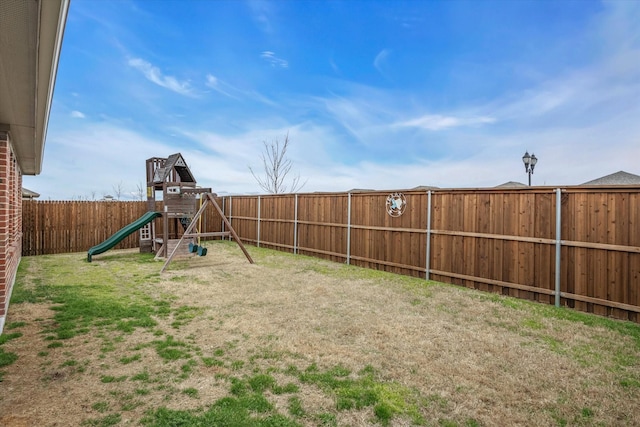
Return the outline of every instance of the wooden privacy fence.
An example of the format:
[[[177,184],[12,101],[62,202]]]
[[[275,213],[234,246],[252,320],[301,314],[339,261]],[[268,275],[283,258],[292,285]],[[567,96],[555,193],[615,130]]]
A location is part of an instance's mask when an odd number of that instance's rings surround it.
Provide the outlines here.
[[[22,254],[26,256],[87,251],[91,247],[102,242],[126,225],[134,221],[147,211],[147,202],[129,201],[125,202],[117,201],[42,201],[24,200],[23,205],[23,239]],[[203,219],[203,227],[210,231],[221,231],[221,218],[217,213],[207,212]],[[114,249],[139,248],[139,233],[135,232],[118,244]],[[155,221],[157,235],[162,236],[163,221]],[[170,223],[170,233],[176,233],[176,224]],[[156,211],[162,211],[162,202],[157,202]]]
[[[640,307],[640,187],[591,187],[507,189],[472,189],[421,191],[405,191],[406,209],[400,217],[392,217],[387,212],[388,192],[331,193],[225,197],[223,202],[225,214],[242,240],[260,246],[325,258],[335,261],[441,281],[530,300],[569,306],[580,310],[639,322]]]
[[[350,264],[420,277],[531,300],[568,306],[580,310],[639,322],[640,305],[640,186],[589,187],[506,189],[467,189],[420,191],[403,191],[407,208],[400,217],[392,217],[387,212],[388,192],[319,193],[258,196],[230,196],[216,199],[242,241],[259,246],[319,257]],[[23,255],[81,252],[101,242],[146,211],[146,202],[57,202],[23,201]],[[205,231],[224,231],[220,215],[209,211],[202,226]],[[139,233],[134,233],[116,248],[138,247]]]

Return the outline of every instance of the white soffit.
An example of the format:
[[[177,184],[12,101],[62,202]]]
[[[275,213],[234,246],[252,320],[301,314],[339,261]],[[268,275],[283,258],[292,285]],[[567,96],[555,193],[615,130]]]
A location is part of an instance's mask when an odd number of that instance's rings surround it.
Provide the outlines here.
[[[70,0],[0,0],[0,95],[0,124],[8,124],[14,149],[23,173],[33,175],[40,173],[42,166],[45,138],[65,23]]]

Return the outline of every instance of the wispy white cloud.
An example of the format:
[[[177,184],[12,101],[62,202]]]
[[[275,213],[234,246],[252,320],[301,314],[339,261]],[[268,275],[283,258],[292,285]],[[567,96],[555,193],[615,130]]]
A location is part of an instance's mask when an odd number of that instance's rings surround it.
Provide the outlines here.
[[[238,90],[232,86],[222,81],[215,76],[211,74],[207,74],[206,79],[205,85],[210,88],[230,98],[238,100],[240,98],[230,92],[238,93]]]
[[[350,133],[356,139],[356,143],[367,144],[373,143],[368,137],[372,129],[381,125],[389,120],[385,113],[381,110],[374,96],[368,97],[362,97],[359,95],[349,94],[345,96],[333,96],[325,98],[319,98],[318,101],[322,106],[335,124],[340,126]]]
[[[139,71],[150,81],[160,86],[182,95],[190,96],[194,96],[192,88],[189,82],[185,80],[181,81],[174,76],[164,75],[159,68],[140,58],[130,58],[128,61],[128,65]]]
[[[232,99],[240,101],[246,100],[253,101],[273,107],[278,105],[277,103],[260,93],[254,90],[245,90],[232,85],[222,80],[211,74],[207,74],[205,82],[205,86],[210,88]]]
[[[583,71],[573,71],[569,74],[548,79],[535,86],[513,93],[508,93],[496,98],[487,105],[477,107],[501,121],[510,120],[529,120],[541,118],[547,116],[560,117],[573,108],[573,114],[590,106],[600,97],[609,96],[606,91],[601,93],[595,86],[597,77],[591,73],[595,70],[587,72]]]
[[[210,74],[209,73],[206,77],[206,85],[209,87],[216,89],[219,87],[219,79],[216,77]]]
[[[270,63],[272,67],[284,68],[288,68],[289,64],[287,60],[277,57],[274,52],[270,51],[263,51],[260,56],[262,58],[269,63]]]
[[[420,117],[394,124],[394,126],[407,127],[414,127],[434,131],[442,130],[456,127],[489,124],[496,122],[495,118],[482,116],[480,117],[461,117],[427,114]]]
[[[376,56],[373,62],[374,67],[382,74],[384,75],[385,74],[383,68],[384,67],[391,52],[389,49],[382,49]]]
[[[210,88],[228,97],[233,98],[237,98],[233,96],[223,89],[222,88],[222,82],[216,77],[211,74],[207,74],[206,79],[205,85]]]
[[[271,23],[272,19],[272,4],[264,0],[252,0],[247,3],[251,12],[252,17],[257,23],[260,29],[265,33],[269,34],[273,32],[273,27]]]
[[[274,107],[279,105],[278,102],[277,102],[262,94],[256,91],[251,90],[253,91],[248,91],[244,92],[249,98],[261,103],[269,106]]]
[[[393,16],[393,20],[400,25],[403,29],[411,29],[422,26],[424,25],[423,21],[424,21],[423,17],[418,14],[418,16],[414,15],[409,15]]]
[[[607,0],[603,2],[603,12],[600,16],[597,22],[597,29],[600,41],[603,42],[602,48],[608,52],[611,48],[615,52],[626,52],[635,51],[637,55],[640,45],[640,29],[637,24],[640,19],[640,3],[636,1],[630,1],[628,2]]]
[[[482,108],[489,115],[494,116],[501,121],[506,120],[539,119],[536,125],[545,127],[562,125],[562,127],[591,125],[594,120],[605,121],[638,108],[640,95],[640,27],[636,24],[640,19],[640,1],[603,1],[603,12],[595,19],[589,37],[596,41],[591,52],[592,58],[581,66],[568,68],[564,72],[549,75],[538,84],[520,91],[505,94]]]
[[[206,77],[206,85],[210,87],[214,88],[218,87],[219,81],[220,80],[216,77],[210,74],[209,73]]]
[[[333,70],[336,74],[340,74],[341,72],[338,66],[334,60],[332,59],[334,58],[330,58],[329,60],[329,64]]]
[[[83,113],[79,111],[75,110],[70,112],[70,117],[74,118],[78,118],[82,119],[86,117],[84,113]]]

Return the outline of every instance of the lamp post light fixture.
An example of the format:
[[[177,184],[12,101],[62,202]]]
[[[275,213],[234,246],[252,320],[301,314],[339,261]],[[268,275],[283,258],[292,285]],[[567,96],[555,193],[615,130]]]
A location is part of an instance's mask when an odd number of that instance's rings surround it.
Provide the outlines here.
[[[538,160],[536,156],[532,153],[530,156],[527,150],[522,158],[522,159],[525,166],[525,170],[528,175],[528,185],[531,186],[531,176],[534,172],[534,168]]]

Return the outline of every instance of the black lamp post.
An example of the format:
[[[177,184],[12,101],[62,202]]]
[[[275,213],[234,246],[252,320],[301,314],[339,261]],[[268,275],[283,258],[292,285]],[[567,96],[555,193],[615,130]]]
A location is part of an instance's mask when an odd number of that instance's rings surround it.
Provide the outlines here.
[[[525,170],[528,175],[528,185],[531,186],[531,176],[534,172],[534,168],[538,160],[534,154],[529,155],[528,151],[527,151],[522,158],[523,162],[525,166]]]

